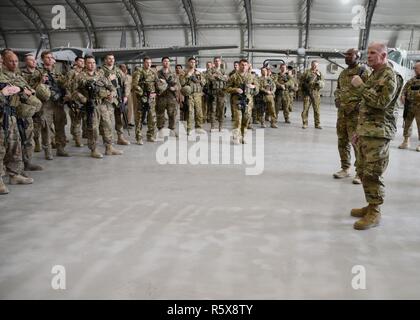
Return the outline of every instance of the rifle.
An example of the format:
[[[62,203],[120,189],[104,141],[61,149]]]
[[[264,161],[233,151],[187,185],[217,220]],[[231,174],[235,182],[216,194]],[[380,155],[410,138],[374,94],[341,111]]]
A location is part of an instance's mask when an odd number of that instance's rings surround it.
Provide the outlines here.
[[[21,140],[21,144],[24,148],[25,146],[26,141],[27,143],[26,130],[28,127],[28,123],[25,119],[17,117],[17,126]]]
[[[88,100],[84,107],[87,117],[87,126],[88,128],[92,128],[93,124],[93,120],[95,105],[95,96],[99,93],[99,89],[96,84],[94,80],[88,80],[86,83],[85,87],[88,93]]]
[[[246,85],[247,84],[243,83],[240,86],[241,91],[242,89],[242,93],[237,95],[239,99],[238,107],[239,109],[242,113],[242,117],[243,117],[249,102],[249,100],[246,95],[245,90],[246,92]]]
[[[118,107],[123,117],[123,122],[129,136],[130,136],[129,123],[128,125],[127,105],[124,101],[123,94],[123,88],[120,81],[120,78],[118,78],[118,83],[116,79],[112,80],[111,82],[114,86],[116,88],[118,101]]]
[[[57,102],[62,101],[64,96],[65,96],[65,90],[61,88],[60,87],[57,82],[54,78],[51,72],[48,69],[47,73],[48,79],[45,83],[48,87],[49,86],[51,93],[51,99],[53,102]]]
[[[185,96],[184,99],[182,108],[183,110],[184,119],[182,120],[186,121],[188,120],[189,114],[189,96]]]
[[[6,143],[7,143],[9,136],[9,117],[14,116],[16,116],[16,109],[10,105],[10,96],[6,96],[5,98],[5,102],[4,104],[0,106],[0,110],[3,114],[3,120],[2,127],[4,132],[5,138]],[[0,83],[0,90],[1,90],[10,84],[7,83]]]
[[[145,125],[148,123],[146,122],[147,116],[150,110],[150,100],[149,102],[150,96],[150,92],[148,91],[145,92],[145,97],[143,97],[142,102],[142,116],[141,123]]]

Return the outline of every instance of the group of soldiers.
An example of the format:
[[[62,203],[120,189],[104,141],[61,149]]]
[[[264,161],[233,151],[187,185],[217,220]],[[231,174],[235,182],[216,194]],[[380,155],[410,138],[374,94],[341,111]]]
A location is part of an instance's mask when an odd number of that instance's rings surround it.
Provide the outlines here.
[[[83,147],[82,138],[86,139],[92,158],[104,158],[97,145],[100,135],[105,146],[105,155],[121,155],[123,151],[116,149],[113,143],[114,129],[117,137],[116,142],[119,146],[131,144],[124,134],[131,126],[135,127],[135,140],[138,145],[144,144],[142,131],[143,125],[147,126],[146,138],[148,142],[156,142],[156,134],[161,137],[167,120],[171,136],[177,137],[176,122],[178,110],[182,121],[186,121],[188,136],[193,129],[198,134],[204,133],[203,124],[209,122],[211,130],[223,130],[226,113],[226,94],[230,95],[230,104],[233,123],[233,144],[245,144],[247,129],[252,129],[252,124],[259,123],[265,128],[267,120],[273,128],[277,128],[278,114],[282,109],[285,123],[289,123],[294,99],[298,91],[302,94],[304,106],[302,114],[302,128],[307,129],[309,108],[313,106],[315,128],[322,129],[320,122],[320,92],[324,85],[324,78],[319,69],[319,62],[312,61],[310,69],[306,70],[297,81],[293,71],[285,64],[281,64],[279,74],[273,74],[269,68],[264,66],[259,77],[252,71],[250,63],[245,59],[235,62],[233,71],[228,74],[222,66],[221,58],[217,57],[207,63],[207,69],[203,72],[197,71],[195,58],[188,59],[185,70],[179,65],[171,69],[169,56],[161,58],[162,67],[158,72],[149,57],[143,58],[143,66],[136,68],[131,77],[124,64],[117,68],[113,54],[106,55],[102,66],[98,69],[94,56],[76,57],[73,69],[65,74],[57,70],[52,52],[46,51],[41,53],[42,66],[38,67],[35,57],[29,54],[25,58],[25,68],[19,71],[17,55],[12,51],[7,49],[2,52],[2,69],[0,73],[0,121],[2,125],[0,132],[0,160],[4,165],[0,167],[0,194],[5,194],[9,191],[1,178],[7,173],[11,184],[29,184],[34,181],[24,172],[44,169],[31,161],[34,153],[43,149],[46,160],[53,160],[53,148],[57,157],[68,157],[65,127],[67,123],[67,108],[71,119],[70,130],[76,147]],[[420,64],[416,64],[416,77],[408,82],[404,88],[397,74],[387,63],[387,47],[379,43],[371,43],[368,53],[368,67],[360,64],[360,54],[355,48],[347,51],[345,61],[348,66],[339,76],[335,97],[338,112],[337,123],[338,146],[341,162],[341,170],[333,175],[338,179],[350,177],[350,147],[354,147],[356,174],[352,182],[362,184],[368,205],[360,209],[353,209],[350,214],[361,219],[354,224],[355,229],[366,229],[378,225],[380,220],[380,207],[384,198],[384,187],[382,175],[388,164],[390,140],[394,137],[396,130],[395,108],[401,91],[407,110],[405,116],[404,141],[400,148],[407,148],[413,119],[420,125]],[[131,114],[127,107],[130,101],[134,107]],[[129,121],[134,117],[134,125]]]

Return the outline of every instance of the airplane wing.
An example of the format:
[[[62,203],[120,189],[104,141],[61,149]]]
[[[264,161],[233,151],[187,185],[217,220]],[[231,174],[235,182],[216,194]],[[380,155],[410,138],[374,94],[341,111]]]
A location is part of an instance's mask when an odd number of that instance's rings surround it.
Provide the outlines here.
[[[304,56],[311,56],[324,58],[328,59],[335,58],[344,58],[344,52],[346,52],[342,50],[320,49],[306,49],[302,48],[294,49],[251,49],[242,49],[243,51],[248,52],[270,53],[279,54],[289,55]]]

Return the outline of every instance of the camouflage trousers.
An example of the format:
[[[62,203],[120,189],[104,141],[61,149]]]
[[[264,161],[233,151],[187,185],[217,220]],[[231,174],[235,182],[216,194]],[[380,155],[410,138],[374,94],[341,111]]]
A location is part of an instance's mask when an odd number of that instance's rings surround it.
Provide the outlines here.
[[[69,109],[69,114],[71,122],[70,131],[74,139],[81,138],[82,136],[82,126],[83,118],[82,111],[80,110],[74,111],[71,109]],[[86,129],[85,127],[83,131],[87,130]]]
[[[123,115],[120,108],[118,107],[111,106],[114,113],[115,127],[115,131],[116,131],[118,136],[123,135],[123,131],[124,127],[123,122]]]
[[[175,96],[171,94],[173,96],[158,96],[156,105],[157,125],[158,130],[162,129],[165,125],[165,111],[167,112],[168,118],[168,128],[175,131],[175,125],[177,112],[177,108],[178,104]]]
[[[420,105],[417,106],[414,106],[409,109],[406,119],[404,121],[404,137],[408,138],[411,136],[412,132],[412,125],[415,118],[417,126],[418,134],[418,138],[420,141]]]
[[[146,117],[147,125],[147,138],[151,138],[155,136],[156,122],[156,98],[149,97],[149,103],[150,107],[147,113],[147,119]],[[138,140],[142,138],[142,131],[143,125],[142,121],[143,113],[145,112],[143,108],[143,103],[140,101],[135,111],[135,129],[136,139]]]
[[[271,124],[275,124],[277,121],[277,114],[275,108],[275,103],[274,96],[270,95],[266,95],[265,97],[264,95],[265,110],[263,109],[258,109],[258,119],[262,125],[263,124],[264,124],[266,118],[270,119]]]
[[[200,93],[194,93],[188,97],[188,112],[187,127],[187,131],[191,131],[193,127],[193,123],[195,122],[195,129],[202,128],[203,121],[202,104],[202,94]]]
[[[289,92],[288,91],[284,91],[280,94],[276,96],[276,100],[275,109],[276,117],[278,117],[279,111],[282,110],[283,112],[284,119],[285,121],[289,120],[289,115],[292,110],[292,106],[291,106],[293,101]]]
[[[210,117],[209,118],[211,107],[210,97],[206,95],[203,94],[202,99],[202,105],[203,123],[207,122],[208,121]]]
[[[88,146],[90,150],[95,150],[97,145],[99,135],[101,135],[103,139],[105,145],[112,145],[112,116],[113,108],[105,103],[100,105],[96,106],[93,113],[91,126],[87,126],[87,132]],[[86,123],[89,120],[86,118]],[[87,116],[85,113],[85,118]]]
[[[238,99],[234,97],[233,100],[233,115],[234,119],[233,128],[233,138],[240,137],[240,136],[245,137],[251,117],[252,113],[253,105],[252,103],[249,103],[245,110],[243,111],[239,109]]]
[[[366,200],[369,204],[380,205],[384,202],[385,190],[383,175],[388,165],[389,159],[389,150],[390,140],[383,138],[364,137],[360,136],[357,145],[358,151],[357,168],[357,172],[362,182]]]
[[[355,163],[354,165],[357,170],[357,150],[356,146],[352,145],[352,138],[357,128],[358,114],[357,112],[353,112],[349,114],[345,114],[344,111],[338,110],[338,114],[336,126],[336,131],[338,139],[338,149],[340,157],[341,164],[341,168],[345,170],[349,169],[351,166],[351,144],[355,153]]]
[[[211,105],[209,106],[209,110],[211,127],[212,129],[216,128],[216,119],[218,123],[220,128],[223,126],[225,114],[225,95],[222,91],[213,95],[211,101]]]
[[[25,125],[25,136],[26,140],[22,143],[22,147],[23,161],[25,164],[31,162],[33,156],[35,144],[34,146],[34,122],[32,117],[30,117],[24,119]]]
[[[22,153],[21,142],[17,126],[17,119],[13,116],[9,116],[9,122],[8,137],[6,138],[5,132],[1,126],[0,131],[0,177],[6,174],[10,176],[14,176],[23,173],[23,169],[24,167],[22,159]],[[0,112],[0,124],[2,124],[4,115]]]
[[[315,126],[319,126],[320,124],[320,104],[321,100],[320,96],[320,92],[316,90],[315,90],[309,95],[304,95],[303,100],[303,111],[301,115],[302,119],[304,125],[308,125],[308,115],[311,104],[312,105],[314,112],[314,118]]]
[[[41,111],[41,115],[42,123],[41,133],[42,143],[44,148],[48,148],[50,147],[55,135],[55,143],[57,144],[57,148],[65,148],[67,141],[66,143],[65,127],[67,123],[67,117],[63,105],[53,102],[50,100],[43,104]]]

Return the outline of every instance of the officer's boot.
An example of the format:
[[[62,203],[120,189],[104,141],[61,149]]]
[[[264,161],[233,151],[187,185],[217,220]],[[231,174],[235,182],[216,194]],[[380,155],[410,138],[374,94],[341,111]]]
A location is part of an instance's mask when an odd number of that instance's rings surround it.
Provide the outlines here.
[[[404,139],[402,143],[400,144],[398,148],[401,149],[407,149],[409,146],[409,137],[404,137]]]
[[[107,144],[106,147],[106,149],[105,154],[108,155],[122,155],[123,153],[123,151],[115,149],[111,144]]]
[[[365,230],[378,226],[380,222],[381,216],[380,209],[379,205],[369,204],[366,215],[365,215],[359,220],[354,223],[354,229],[359,230]]]
[[[0,195],[4,194],[8,194],[9,192],[8,188],[6,186],[3,181],[1,175],[0,178]]]
[[[129,145],[130,143],[127,139],[126,140],[123,134],[119,134],[118,136],[117,143],[119,145]]]
[[[25,177],[21,175],[14,175],[9,177],[9,183],[12,185],[16,185],[20,184],[24,185],[31,184],[33,183],[33,179],[29,177]]]

